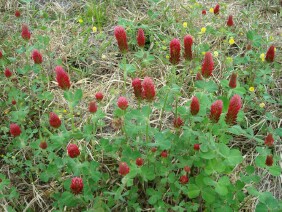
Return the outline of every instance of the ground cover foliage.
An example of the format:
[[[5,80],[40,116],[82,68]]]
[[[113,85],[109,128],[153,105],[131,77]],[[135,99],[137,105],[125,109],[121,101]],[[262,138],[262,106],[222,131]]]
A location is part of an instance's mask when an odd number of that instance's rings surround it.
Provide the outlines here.
[[[1,94],[0,99],[0,202],[3,211],[281,211],[281,138],[282,134],[281,87],[281,2],[245,0],[235,1],[169,1],[165,0],[119,1],[112,0],[100,1],[50,1],[13,0],[0,3],[1,16],[0,35]]]

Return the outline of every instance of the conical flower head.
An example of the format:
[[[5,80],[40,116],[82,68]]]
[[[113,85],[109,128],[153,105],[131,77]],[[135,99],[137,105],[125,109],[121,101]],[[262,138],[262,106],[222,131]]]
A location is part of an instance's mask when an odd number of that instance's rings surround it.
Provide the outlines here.
[[[71,158],[75,158],[79,156],[80,155],[80,151],[77,145],[75,144],[70,144],[67,146],[67,150],[68,154]]]
[[[141,99],[142,97],[142,83],[141,79],[137,78],[136,78],[132,80],[132,85],[134,92],[134,94],[137,99]]]
[[[68,90],[70,87],[71,86],[69,77],[67,73],[65,71],[61,66],[57,66],[56,68],[55,66],[56,77],[57,83],[58,81],[58,85],[61,89],[65,90]]]
[[[103,97],[103,93],[101,92],[97,92],[95,95],[96,100],[98,101],[102,101],[104,96]]]
[[[275,48],[272,44],[272,46],[270,46],[266,54],[265,60],[268,62],[274,62],[275,54]]]
[[[145,37],[143,29],[139,28],[141,29],[138,29],[137,36],[137,43],[139,47],[144,47],[145,45]]]
[[[126,110],[128,106],[128,102],[126,98],[122,96],[120,97],[119,98],[117,102],[118,107],[122,110]]]
[[[228,109],[228,111],[225,118],[226,123],[231,125],[236,123],[237,116],[242,106],[241,99],[241,97],[240,96],[236,94],[237,95],[235,95],[231,98],[230,103]]]
[[[231,78],[230,76],[229,87],[232,88],[236,88],[237,84],[237,74],[236,73],[232,73]]]
[[[19,10],[16,10],[15,12],[15,16],[17,17],[21,17],[19,16],[21,15]]]
[[[211,106],[210,113],[210,117],[209,115],[210,120],[211,120],[216,123],[218,122],[221,114],[222,113],[223,103],[221,100],[218,100],[214,102]]]
[[[188,35],[187,34],[184,38],[184,58],[187,60],[192,60],[193,57],[192,52],[193,39],[192,36]]]
[[[190,111],[192,115],[197,115],[200,109],[200,104],[198,99],[195,95],[192,99],[190,107]]]
[[[184,124],[183,120],[179,117],[177,117],[176,119],[175,117],[173,124],[175,128],[179,128],[184,125]]]
[[[21,130],[19,126],[17,124],[13,123],[11,124],[10,125],[10,134],[15,137],[19,136],[21,134]]]
[[[42,149],[46,149],[48,146],[46,141],[41,141],[39,145],[40,148]]]
[[[145,77],[142,83],[142,98],[147,100],[150,101],[154,100],[155,94],[156,96],[155,88],[153,80],[149,77]]]
[[[23,24],[22,27],[22,31],[21,35],[23,39],[28,40],[30,39],[31,35],[31,34],[27,25],[25,24]]]
[[[91,101],[89,104],[89,108],[88,108],[90,113],[96,113],[97,109],[97,105],[95,101]]]
[[[33,59],[35,64],[41,64],[43,61],[42,55],[39,51],[35,49],[34,51],[33,49],[32,55],[32,59]]]
[[[266,136],[264,144],[269,147],[273,146],[274,142],[274,139],[272,134],[270,133]]]
[[[0,59],[2,59],[3,55],[2,51],[0,51]]]
[[[118,45],[119,48],[122,53],[126,53],[128,50],[127,37],[125,29],[121,26],[116,26],[114,29],[114,34],[117,41]]]
[[[130,169],[126,162],[121,162],[119,165],[119,174],[123,176],[127,175],[129,173]]]
[[[272,166],[273,164],[273,156],[271,155],[267,155],[267,157],[265,163],[267,166]]]
[[[227,22],[227,26],[233,26],[234,24],[233,20],[233,16],[231,15],[229,15]]]
[[[144,162],[142,158],[137,158],[136,161],[136,165],[138,166],[142,166]]]
[[[203,80],[203,79],[202,75],[199,71],[196,76],[196,81]]]
[[[74,177],[73,179],[72,177],[70,188],[72,192],[72,193],[77,194],[81,193],[83,189],[84,186],[82,178],[78,177]]]
[[[189,180],[189,179],[186,175],[182,175],[179,180],[181,184],[187,184]]]
[[[180,45],[180,41],[178,39],[174,38],[170,43],[170,61],[173,65],[177,65],[180,61],[180,50],[181,46]]]
[[[57,114],[53,113],[55,112],[50,112],[49,117],[49,122],[50,126],[54,127],[55,128],[59,128],[61,125],[61,121]]]
[[[214,14],[217,15],[219,14],[220,8],[219,4],[217,4],[214,8]]]
[[[11,73],[10,69],[6,68],[4,73],[7,78],[10,78],[12,75],[12,71]]]
[[[213,58],[211,52],[206,52],[205,55],[202,65],[202,76],[206,78],[207,78],[211,76],[212,76],[213,68],[214,70],[214,65]]]

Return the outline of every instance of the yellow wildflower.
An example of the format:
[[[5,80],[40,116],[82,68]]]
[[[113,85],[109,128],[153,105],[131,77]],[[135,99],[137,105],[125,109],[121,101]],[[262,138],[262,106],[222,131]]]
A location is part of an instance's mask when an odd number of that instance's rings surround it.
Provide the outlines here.
[[[81,17],[78,21],[79,23],[83,23],[83,19]]]
[[[250,92],[254,92],[255,88],[254,87],[250,87],[249,90]]]
[[[229,40],[229,44],[231,45],[235,43],[235,41],[233,37],[232,36]]]
[[[163,51],[164,50],[167,50],[167,47],[166,46],[162,46]]]
[[[104,59],[106,59],[106,55],[102,54],[101,58]]]
[[[204,54],[205,56],[206,52],[201,52],[203,56]]]
[[[63,110],[63,113],[67,113],[67,110]]]
[[[273,35],[272,37],[271,35],[269,38],[270,41],[273,41],[274,39]]]
[[[166,59],[169,59],[171,57],[168,55],[166,55]]]
[[[263,63],[265,60],[265,54],[263,52],[260,56],[260,58],[262,61]]]
[[[226,58],[227,62],[232,63],[233,62],[233,58],[232,57],[228,57]]]
[[[204,27],[202,28],[201,29],[201,34],[204,34],[206,32],[206,28]]]
[[[187,22],[183,22],[183,28],[187,28],[188,24]]]
[[[261,108],[264,108],[265,106],[265,102],[264,104],[263,102],[259,104],[260,109]]]
[[[214,56],[217,57],[218,57],[219,54],[218,51],[214,51]]]
[[[97,27],[94,26],[92,29],[93,33],[96,33],[97,31]]]
[[[209,11],[210,13],[214,13],[214,8],[210,8]]]

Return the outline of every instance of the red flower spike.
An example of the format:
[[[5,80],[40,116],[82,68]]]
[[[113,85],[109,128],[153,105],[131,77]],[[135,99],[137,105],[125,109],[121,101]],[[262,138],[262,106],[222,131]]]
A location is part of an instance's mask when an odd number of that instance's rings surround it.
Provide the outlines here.
[[[77,145],[75,144],[70,144],[67,146],[67,150],[68,154],[71,158],[75,158],[80,155],[80,151]]]
[[[219,14],[220,7],[218,3],[214,8],[214,14],[217,15]]]
[[[77,195],[78,194],[82,192],[84,186],[82,178],[78,177],[74,177],[73,179],[72,177],[70,188],[72,192],[73,193]]]
[[[189,166],[185,166],[184,169],[185,172],[190,173],[191,170]]]
[[[39,51],[35,49],[34,51],[33,49],[32,55],[32,59],[33,59],[35,64],[41,64],[43,61],[42,55]]]
[[[161,153],[161,157],[165,158],[168,157],[168,152],[165,150],[164,149]]]
[[[236,88],[237,84],[237,74],[236,73],[232,73],[231,78],[230,76],[229,87],[232,88]]]
[[[232,26],[234,25],[233,18],[232,14],[231,16],[230,14],[227,21],[227,26],[231,27]]]
[[[21,15],[19,10],[16,10],[15,12],[15,16],[17,17],[21,17],[19,16]]]
[[[267,157],[265,163],[267,166],[272,166],[273,164],[273,156],[271,155],[267,155]]]
[[[139,47],[143,48],[145,45],[145,37],[143,29],[139,28],[141,29],[138,29],[137,36],[137,42]]]
[[[3,55],[2,51],[0,51],[0,59],[2,59]]]
[[[41,141],[39,145],[40,148],[42,149],[46,149],[48,146],[46,141]]]
[[[142,94],[142,98],[147,100],[150,101],[154,100],[155,94],[156,96],[155,88],[153,80],[149,77],[145,77],[142,83],[142,89],[143,87]]]
[[[189,179],[186,175],[182,175],[184,176],[181,176],[179,180],[181,184],[187,184],[189,180]]]
[[[141,79],[137,78],[136,78],[132,80],[132,85],[134,92],[135,97],[138,99],[142,98],[142,83]]]
[[[136,165],[138,166],[142,166],[144,162],[142,158],[137,158],[136,161]]]
[[[193,147],[195,151],[199,151],[200,149],[200,144],[194,144],[194,147]]]
[[[92,113],[96,113],[97,109],[97,106],[95,101],[91,101],[89,104],[89,112]]]
[[[122,26],[116,26],[114,29],[114,34],[117,41],[118,45],[119,48],[122,53],[126,53],[128,51],[127,36],[125,30]]]
[[[274,142],[274,139],[272,134],[270,133],[266,136],[264,144],[269,147],[273,146]]]
[[[14,105],[16,105],[16,100],[12,100],[11,104],[12,103]]]
[[[191,106],[190,104],[190,110],[192,115],[197,115],[200,109],[200,106],[198,98],[195,96],[192,98]]]
[[[19,136],[21,134],[21,130],[19,126],[17,124],[13,123],[11,124],[10,125],[10,134],[15,137]]]
[[[193,39],[192,36],[188,35],[187,34],[184,38],[184,58],[187,60],[192,60],[193,57],[192,52]]]
[[[202,15],[206,15],[206,10],[202,10]]]
[[[268,62],[274,62],[275,54],[275,47],[272,45],[271,45],[268,50],[266,54],[265,60]]]
[[[119,174],[123,176],[127,175],[129,173],[130,169],[126,162],[121,162],[119,165]]]
[[[206,52],[202,65],[202,73],[203,77],[207,78],[211,76],[212,76],[212,72],[214,68],[214,64],[213,59],[211,52]]]
[[[7,78],[10,78],[12,75],[12,71],[11,73],[10,69],[6,68],[4,73]]]
[[[174,38],[170,43],[170,60],[169,58],[170,62],[174,65],[177,65],[180,61],[180,50],[181,46],[180,45],[180,41],[178,39]]]
[[[221,114],[222,113],[223,103],[221,100],[218,100],[214,102],[211,106],[210,113],[210,117],[209,115],[210,120],[211,120],[216,123],[218,122]]]
[[[104,96],[103,97],[103,93],[101,92],[97,92],[95,95],[96,100],[98,101],[102,101]]]
[[[65,71],[61,66],[56,66],[55,69],[56,75],[56,79],[58,83],[58,85],[61,89],[66,90],[68,90],[70,87],[71,86],[69,77],[67,73]]]
[[[228,111],[225,118],[226,123],[231,125],[236,123],[237,115],[242,106],[241,99],[241,97],[240,96],[236,94],[237,95],[235,95],[231,98],[230,103],[228,109]]]
[[[175,128],[179,128],[184,125],[184,124],[183,120],[179,117],[177,118],[175,118],[173,123]]]
[[[128,106],[128,102],[126,98],[122,96],[120,97],[119,98],[117,102],[118,107],[122,110],[126,110]]]
[[[54,127],[55,128],[59,128],[61,125],[61,121],[59,117],[54,112],[50,112],[49,116],[49,120],[50,126]]]
[[[200,80],[204,80],[203,79],[202,75],[199,71],[196,76],[196,81]]]
[[[31,34],[29,30],[27,25],[25,24],[23,24],[22,27],[22,31],[21,35],[23,39],[28,40],[30,39],[31,35]]]
[[[157,148],[156,147],[152,147],[151,150],[153,153],[157,151]]]

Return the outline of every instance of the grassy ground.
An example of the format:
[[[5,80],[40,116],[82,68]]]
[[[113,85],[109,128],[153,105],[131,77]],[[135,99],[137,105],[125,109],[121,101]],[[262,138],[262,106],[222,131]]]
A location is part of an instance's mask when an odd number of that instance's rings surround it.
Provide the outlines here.
[[[54,209],[52,193],[64,190],[63,180],[71,177],[66,171],[58,180],[53,180],[43,183],[37,175],[27,171],[32,165],[21,162],[28,159],[31,164],[39,164],[30,152],[32,147],[14,151],[10,145],[13,141],[8,135],[10,119],[21,116],[27,124],[26,129],[39,129],[31,134],[30,140],[38,144],[40,127],[48,118],[46,114],[50,111],[54,111],[67,122],[72,119],[67,103],[62,92],[58,90],[53,71],[56,64],[62,64],[70,75],[73,90],[80,87],[83,91],[83,99],[74,112],[74,121],[77,128],[85,126],[90,118],[90,114],[86,113],[89,101],[93,100],[95,92],[102,91],[105,97],[102,107],[105,116],[97,133],[96,144],[102,138],[114,138],[120,136],[120,131],[113,128],[115,105],[117,97],[123,92],[124,78],[120,65],[122,58],[113,35],[114,26],[121,25],[125,27],[128,37],[130,52],[127,56],[128,67],[133,73],[128,76],[126,83],[126,95],[132,97],[131,78],[148,76],[153,77],[157,92],[171,81],[171,67],[169,61],[169,43],[175,36],[181,39],[187,34],[191,34],[195,40],[195,63],[182,63],[176,67],[181,89],[180,106],[185,106],[191,99],[191,94],[195,91],[194,80],[197,73],[201,68],[202,55],[207,49],[218,56],[214,58],[216,66],[213,79],[219,86],[223,79],[228,80],[231,72],[236,71],[239,77],[239,82],[247,93],[244,102],[244,128],[250,128],[255,136],[263,140],[269,128],[276,129],[275,146],[272,153],[282,158],[281,137],[282,110],[281,89],[282,82],[281,75],[282,30],[281,21],[282,11],[280,1],[258,0],[220,1],[221,11],[219,17],[211,16],[209,10],[218,2],[212,1],[144,1],[125,0],[117,1],[112,0],[100,1],[35,1],[30,3],[9,0],[0,2],[1,15],[0,20],[0,48],[8,57],[8,64],[11,70],[17,71],[17,81],[16,90],[8,90],[9,85],[4,78],[0,80],[1,93],[0,118],[1,147],[0,172],[10,180],[10,185],[17,190],[19,197],[10,196],[0,199],[0,203],[4,210],[8,210],[10,205],[18,211],[46,211]],[[29,47],[41,49],[44,59],[42,70],[50,79],[40,79],[37,74],[27,70],[26,65],[31,64],[22,49],[20,31],[22,23],[28,24],[33,32]],[[235,135],[228,145],[240,149],[244,159],[230,174],[231,179],[236,180],[248,165],[254,165],[256,158],[259,154],[256,149],[257,145],[252,138],[241,135]],[[256,188],[259,192],[271,192],[277,200],[281,200],[282,196],[281,190],[282,176],[273,176],[260,167],[254,171],[259,178]],[[100,153],[98,148],[87,146],[88,156],[101,163],[102,168],[112,176],[104,186],[115,189],[119,182],[115,160]],[[272,66],[269,74],[265,76],[260,65],[255,65],[253,60],[260,64],[260,54],[265,53],[270,43],[276,46],[276,63]],[[165,112],[162,117],[157,109],[152,108],[151,127],[158,127],[161,119],[163,124],[162,129],[170,129],[173,118],[173,112]],[[135,55],[138,50],[135,39],[137,27],[142,27],[146,34],[145,50],[150,51],[150,55]],[[241,206],[240,211],[254,211],[258,202],[258,198],[248,194]],[[251,62],[237,62],[234,58],[248,54],[248,47],[251,43],[254,58]],[[230,13],[234,16],[235,26],[230,30],[224,29],[226,18]],[[116,211],[128,210],[126,202],[121,201],[109,209]],[[139,201],[142,210],[155,211],[154,207],[146,202]],[[17,108],[21,113],[14,113],[15,108],[7,103],[14,99],[23,105]],[[13,12],[18,8],[21,12],[21,18],[15,18]],[[232,36],[236,40],[234,45],[227,44]],[[207,9],[207,16],[201,16],[201,9]],[[128,104],[136,106],[136,102],[131,97]],[[40,87],[41,80],[46,80],[45,88]],[[255,86],[255,93],[248,92],[251,86]],[[207,31],[204,35],[199,32],[204,26]],[[81,138],[78,142],[83,146],[87,142]],[[235,60],[231,67],[228,62],[228,58]],[[188,28],[183,27],[183,22],[187,22]],[[258,107],[263,101],[265,108]],[[218,91],[217,96],[222,95],[223,91]],[[53,98],[47,99],[50,92]],[[83,210],[78,207],[74,211]],[[27,48],[27,53],[32,50]]]

